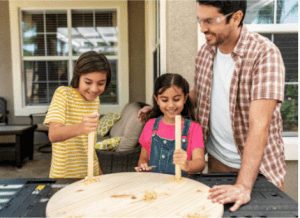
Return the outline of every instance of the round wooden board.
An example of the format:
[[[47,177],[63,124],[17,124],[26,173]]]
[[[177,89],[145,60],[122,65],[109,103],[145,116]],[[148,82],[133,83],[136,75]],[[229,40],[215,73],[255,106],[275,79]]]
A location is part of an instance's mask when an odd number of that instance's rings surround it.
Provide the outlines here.
[[[57,192],[49,201],[47,205],[46,212],[47,217],[137,217],[141,218],[148,217],[209,217],[217,218],[223,216],[223,205],[213,203],[207,199],[209,187],[201,183],[191,179],[186,178],[176,181],[174,176],[165,174],[155,173],[144,173],[129,172],[127,173],[119,173],[111,174],[95,177],[98,181],[94,182],[88,184],[86,181],[82,180],[69,185]],[[155,198],[150,200],[148,198]]]

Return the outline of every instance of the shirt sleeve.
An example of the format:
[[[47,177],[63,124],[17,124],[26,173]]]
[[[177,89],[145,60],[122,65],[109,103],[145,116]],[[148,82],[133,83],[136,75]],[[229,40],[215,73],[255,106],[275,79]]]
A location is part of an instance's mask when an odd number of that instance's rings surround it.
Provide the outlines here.
[[[187,151],[188,159],[189,161],[192,157],[192,153],[195,148],[199,148],[204,149],[204,143],[202,129],[199,123],[193,122],[192,121],[190,128],[188,136],[188,147]]]
[[[65,124],[66,108],[67,102],[66,95],[66,91],[65,87],[58,87],[55,92],[51,101],[51,103],[49,107],[44,121],[44,125],[48,125],[52,122],[58,123]]]
[[[270,42],[270,44],[264,49],[262,51],[258,57],[256,63],[254,67],[254,72],[252,82],[251,100],[264,99],[272,99],[280,101],[284,101],[284,93],[285,71],[284,65],[281,54],[278,48],[274,44]]]
[[[139,142],[143,148],[147,151],[149,158],[150,156],[151,149],[152,137],[152,131],[154,124],[154,119],[152,119],[147,122],[146,123],[139,138]]]

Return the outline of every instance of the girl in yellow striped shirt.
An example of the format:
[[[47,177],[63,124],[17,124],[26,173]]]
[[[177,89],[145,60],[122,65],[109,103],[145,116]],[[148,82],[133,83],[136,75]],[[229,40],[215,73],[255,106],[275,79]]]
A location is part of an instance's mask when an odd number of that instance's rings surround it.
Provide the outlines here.
[[[52,158],[49,178],[83,178],[87,176],[87,166],[88,132],[96,131],[99,115],[93,112],[99,111],[100,101],[98,97],[103,93],[110,82],[111,78],[111,67],[107,59],[104,55],[93,51],[89,51],[80,56],[75,65],[71,86],[62,86],[57,88],[54,94],[44,122],[44,124],[49,126],[49,139],[52,143]],[[96,153],[94,151],[94,175],[99,175],[101,172]]]

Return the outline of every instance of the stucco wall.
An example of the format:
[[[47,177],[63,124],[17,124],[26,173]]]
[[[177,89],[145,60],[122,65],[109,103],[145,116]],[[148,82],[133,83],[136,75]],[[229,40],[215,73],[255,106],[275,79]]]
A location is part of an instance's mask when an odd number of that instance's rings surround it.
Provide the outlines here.
[[[13,93],[12,82],[11,63],[10,40],[9,13],[9,7],[8,0],[3,0],[5,1],[0,1],[0,43],[1,47],[0,54],[0,96],[5,97],[8,102],[8,109],[10,112],[10,117],[12,116],[13,112],[13,97],[12,99]]]
[[[145,22],[145,9],[144,1],[128,0],[128,16],[129,50],[129,102],[138,101],[145,101],[145,26],[144,28]]]
[[[182,75],[189,81],[191,85],[193,84],[194,72],[194,68],[195,58],[197,51],[197,34],[196,11],[196,0],[172,0],[167,2],[166,9],[166,42],[167,40],[166,48],[167,54],[166,52],[167,71],[171,73],[177,73]]]

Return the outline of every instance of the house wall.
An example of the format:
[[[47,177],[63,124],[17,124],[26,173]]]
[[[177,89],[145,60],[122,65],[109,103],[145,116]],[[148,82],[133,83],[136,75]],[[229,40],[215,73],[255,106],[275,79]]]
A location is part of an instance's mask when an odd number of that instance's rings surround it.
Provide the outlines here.
[[[129,49],[129,102],[140,101],[145,102],[145,41],[145,1],[128,0],[128,17]]]
[[[168,72],[173,73],[177,73],[182,75],[188,80],[192,87],[193,84],[195,58],[197,51],[197,34],[196,9],[196,0],[173,0],[171,1],[167,1],[166,10],[166,52],[166,68]]]

